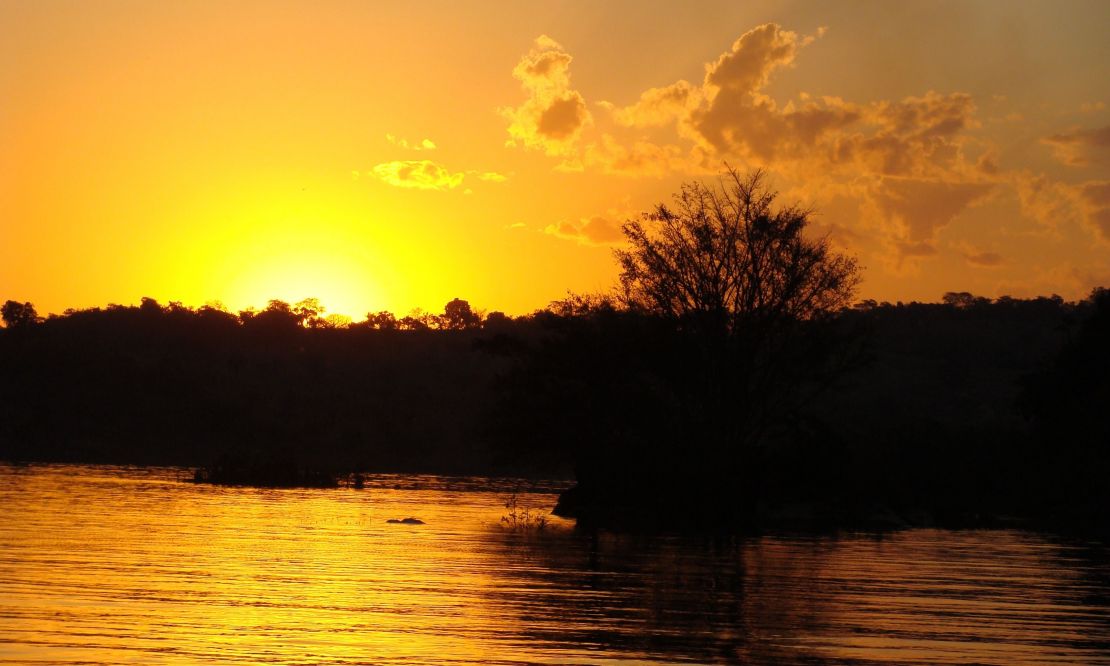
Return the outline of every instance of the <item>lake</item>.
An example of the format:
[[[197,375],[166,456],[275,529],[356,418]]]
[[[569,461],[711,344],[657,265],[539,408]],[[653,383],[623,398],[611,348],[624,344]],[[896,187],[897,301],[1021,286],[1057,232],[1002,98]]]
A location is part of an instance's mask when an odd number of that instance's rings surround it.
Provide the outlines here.
[[[517,663],[1110,664],[1110,553],[1107,543],[1013,531],[913,530],[884,535],[787,536],[729,539],[578,534],[569,522],[554,518],[544,531],[508,529],[500,520],[514,491],[520,506],[548,512],[564,484],[501,479],[377,475],[361,490],[268,490],[187,484],[184,470],[58,465],[0,466],[0,663],[102,664],[143,663],[402,664]],[[420,518],[424,526],[387,523],[405,517]]]

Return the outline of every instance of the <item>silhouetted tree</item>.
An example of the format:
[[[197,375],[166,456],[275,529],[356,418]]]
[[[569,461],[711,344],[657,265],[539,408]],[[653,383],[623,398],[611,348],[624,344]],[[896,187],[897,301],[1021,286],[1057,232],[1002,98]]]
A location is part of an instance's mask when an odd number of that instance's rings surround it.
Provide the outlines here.
[[[396,322],[400,330],[415,331],[426,331],[434,328],[438,328],[438,317],[426,313],[420,308],[415,308],[407,315]]]
[[[620,281],[626,305],[672,318],[714,335],[727,335],[788,322],[826,317],[849,304],[860,277],[855,260],[831,251],[827,239],[813,239],[804,234],[811,213],[798,207],[772,208],[776,194],[767,188],[760,170],[746,177],[730,167],[717,190],[698,182],[686,183],[675,197],[674,208],[661,204],[651,213],[622,227],[630,248],[615,251],[621,268]]]
[[[674,201],[622,226],[628,245],[614,253],[621,269],[616,297],[571,295],[533,318],[554,333],[534,351],[524,382],[512,388],[522,395],[535,389],[531,404],[557,410],[559,423],[552,426],[555,444],[571,449],[579,489],[560,506],[592,506],[597,515],[657,516],[659,521],[685,520],[731,523],[748,521],[759,496],[764,453],[772,441],[791,438],[787,428],[799,426],[798,412],[847,366],[849,343],[833,316],[851,303],[860,274],[855,260],[832,251],[826,239],[807,236],[808,210],[777,206],[759,171],[747,177],[729,168],[717,188],[694,182],[682,186]],[[518,412],[525,415],[532,407],[521,397]]]
[[[8,300],[0,308],[0,315],[6,327],[11,328],[22,328],[28,326],[37,322],[39,318],[32,303],[28,302],[21,303],[13,300]]]
[[[326,309],[317,298],[305,298],[293,306],[292,311],[299,317],[301,326],[308,328],[328,328],[328,321],[322,316],[326,313]]]
[[[444,312],[441,318],[443,328],[449,330],[461,330],[473,328],[477,328],[481,323],[481,319],[478,313],[473,311],[468,301],[458,298],[456,298],[446,304]]]
[[[989,305],[991,302],[989,298],[976,296],[968,292],[947,292],[942,297],[942,302],[947,305],[957,308],[964,309]]]
[[[148,297],[142,297],[139,308],[140,312],[148,316],[157,316],[163,314],[163,309],[159,303],[155,299]]]
[[[392,312],[384,311],[380,311],[379,313],[367,313],[367,325],[371,328],[377,330],[388,330],[390,331],[398,329],[398,321]]]
[[[512,324],[512,319],[504,313],[500,311],[492,311],[486,317],[482,324],[483,329],[492,332],[498,332],[507,330]]]
[[[336,313],[333,313],[326,316],[323,320],[323,328],[336,329],[348,328],[352,324],[352,320],[349,316]]]
[[[802,385],[826,371],[837,342],[824,324],[850,304],[860,277],[856,260],[832,251],[827,240],[806,235],[811,212],[795,206],[774,207],[776,194],[767,187],[761,171],[745,176],[730,167],[716,188],[696,182],[685,184],[670,207],[661,203],[653,212],[622,226],[629,247],[615,251],[620,267],[621,300],[630,310],[649,313],[671,321],[689,345],[700,349],[691,406],[700,422],[711,426],[709,436],[720,438],[726,447],[749,445],[803,397]]]
[[[304,318],[287,302],[273,298],[268,303],[266,308],[258,312],[246,311],[240,314],[240,319],[248,330],[259,332],[267,336],[284,336],[292,334],[303,327]]]

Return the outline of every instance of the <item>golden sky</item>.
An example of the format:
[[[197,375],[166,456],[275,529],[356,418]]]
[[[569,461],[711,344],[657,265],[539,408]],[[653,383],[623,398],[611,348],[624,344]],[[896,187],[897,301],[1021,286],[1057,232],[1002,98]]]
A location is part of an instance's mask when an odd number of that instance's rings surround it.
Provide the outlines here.
[[[860,298],[937,300],[944,291],[965,290],[988,296],[1050,294],[1077,299],[1110,276],[1110,2],[571,2],[522,3],[198,2],[0,0],[0,299],[32,300],[41,313],[152,298],[196,305],[218,299],[233,309],[316,295],[332,310],[361,319],[367,311],[441,310],[456,295],[481,308],[526,313],[572,291],[597,291],[612,285],[617,271],[610,252],[621,221],[666,200],[682,180],[713,177],[726,161],[742,169],[765,167],[786,201],[815,208],[815,230],[858,257],[866,270]]]

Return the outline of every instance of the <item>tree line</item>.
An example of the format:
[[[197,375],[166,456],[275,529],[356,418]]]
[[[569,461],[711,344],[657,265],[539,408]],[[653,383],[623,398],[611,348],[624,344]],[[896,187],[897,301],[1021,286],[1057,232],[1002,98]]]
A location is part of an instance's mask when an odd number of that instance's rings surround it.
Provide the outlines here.
[[[327,313],[326,307],[315,297],[306,298],[294,304],[278,299],[271,299],[263,310],[249,308],[233,313],[217,301],[193,309],[175,300],[164,306],[151,297],[143,297],[137,307],[140,312],[150,315],[162,313],[180,317],[199,317],[257,328],[286,329],[341,329],[348,328],[378,330],[418,331],[435,330],[465,330],[479,328],[487,324],[495,326],[509,318],[501,312],[487,312],[472,309],[468,301],[458,298],[452,299],[445,306],[442,314],[429,313],[418,308],[401,318],[388,311],[367,313],[365,320],[357,323],[344,315]],[[51,315],[46,318],[40,317],[32,303],[7,300],[0,308],[0,316],[5,327],[15,329],[27,327],[53,318],[78,316],[83,312],[98,311],[102,308],[82,310],[68,309],[61,315]],[[134,307],[111,304],[103,309],[109,312],[125,311]]]
[[[985,524],[1008,516],[1089,518],[1107,495],[1103,475],[1110,470],[1103,405],[1108,404],[1107,291],[1070,304],[1058,297],[985,299],[962,291],[945,294],[939,303],[855,302],[859,266],[807,231],[809,210],[777,204],[762,175],[727,171],[716,185],[689,183],[668,203],[623,226],[627,244],[616,252],[620,281],[608,295],[573,295],[526,316],[486,315],[461,298],[447,303],[442,314],[378,312],[357,323],[331,317],[315,298],[232,314],[215,304],[194,309],[145,299],[137,306],[108,306],[39,318],[32,304],[7,301],[0,310],[6,327],[0,336],[0,457],[197,464],[221,455],[294,458],[313,465],[349,470],[572,474],[577,484],[562,497],[558,511],[595,525],[754,529],[762,525]]]

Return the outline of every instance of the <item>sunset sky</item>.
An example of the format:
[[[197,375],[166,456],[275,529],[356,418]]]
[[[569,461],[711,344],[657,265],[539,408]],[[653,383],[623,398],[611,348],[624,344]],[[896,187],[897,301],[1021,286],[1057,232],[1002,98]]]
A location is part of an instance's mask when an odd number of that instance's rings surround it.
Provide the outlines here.
[[[617,275],[611,253],[622,221],[667,199],[683,180],[713,178],[727,162],[742,169],[766,168],[783,200],[815,208],[814,233],[825,234],[866,267],[859,298],[934,301],[951,289],[986,295],[1081,297],[1110,277],[1110,2],[547,2],[543,3],[209,2],[71,2],[0,0],[0,298],[34,302],[40,314],[151,298],[197,305],[217,299],[233,309],[316,296],[331,310],[360,319],[369,311],[441,310],[456,295],[481,308],[524,314],[571,292],[606,290]]]

